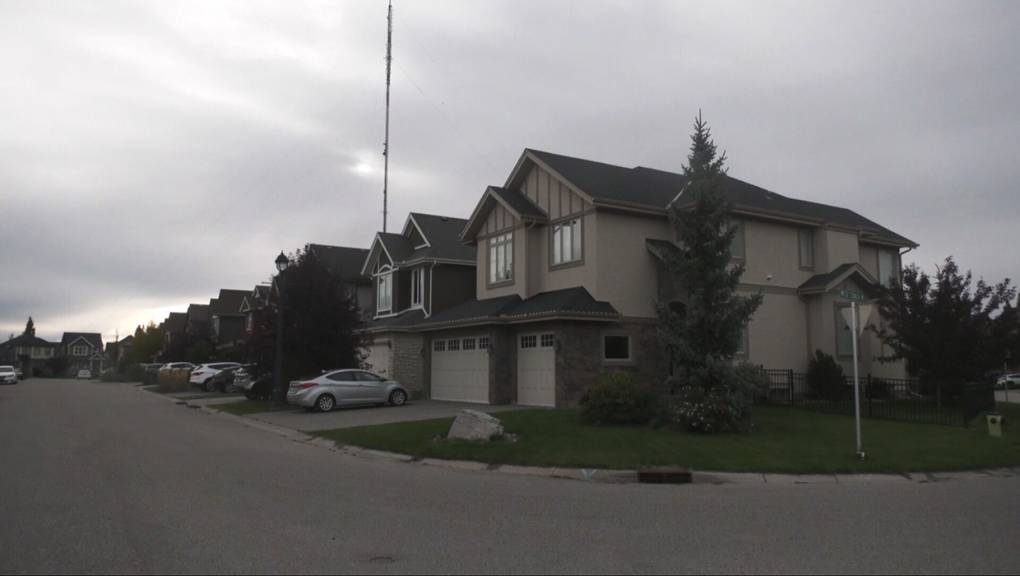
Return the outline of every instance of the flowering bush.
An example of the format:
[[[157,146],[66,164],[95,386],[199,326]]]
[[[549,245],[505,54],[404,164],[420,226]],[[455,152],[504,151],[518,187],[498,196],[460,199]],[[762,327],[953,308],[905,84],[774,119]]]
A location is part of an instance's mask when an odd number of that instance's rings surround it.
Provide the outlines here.
[[[689,371],[682,383],[675,391],[675,395],[666,411],[669,421],[684,430],[701,433],[736,432],[745,432],[750,430],[750,418],[754,397],[760,393],[756,382],[752,379],[741,378],[728,361],[716,360]]]

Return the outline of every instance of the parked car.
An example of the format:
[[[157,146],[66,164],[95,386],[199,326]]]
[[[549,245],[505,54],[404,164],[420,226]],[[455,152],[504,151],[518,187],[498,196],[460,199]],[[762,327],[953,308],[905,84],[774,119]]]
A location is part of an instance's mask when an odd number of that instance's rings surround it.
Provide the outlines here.
[[[996,389],[1012,389],[1020,387],[1020,373],[1009,373],[1011,374],[1006,374],[1000,377],[996,383]]]
[[[19,380],[16,369],[12,366],[3,365],[5,366],[0,366],[0,383],[5,384],[17,384],[18,380]]]
[[[189,381],[191,386],[201,388],[209,392],[216,391],[216,386],[213,377],[216,373],[226,368],[236,367],[240,367],[240,364],[235,362],[218,362],[198,365],[190,372]]]
[[[374,404],[390,404],[396,406],[403,405],[409,397],[407,390],[398,381],[388,380],[382,376],[362,370],[354,369],[330,370],[321,374],[295,380],[290,382],[287,397],[287,403],[304,407],[308,411],[314,410],[327,412],[339,405]]]
[[[195,367],[195,365],[189,362],[174,362],[172,363],[167,363],[162,365],[159,369],[160,372],[170,371],[177,370],[193,370]]]
[[[82,369],[77,372],[76,379],[81,380],[81,379],[90,380],[92,376],[91,370],[87,369]]]
[[[235,384],[237,372],[243,368],[242,364],[221,369],[213,374],[212,379],[212,388],[227,393],[233,393],[238,390]]]
[[[20,381],[24,378],[22,369],[20,367],[16,367],[15,369],[17,376],[17,380]]]
[[[270,399],[274,383],[272,373],[265,373],[258,374],[256,365],[246,365],[235,372],[234,385],[236,389],[241,391],[247,399]]]

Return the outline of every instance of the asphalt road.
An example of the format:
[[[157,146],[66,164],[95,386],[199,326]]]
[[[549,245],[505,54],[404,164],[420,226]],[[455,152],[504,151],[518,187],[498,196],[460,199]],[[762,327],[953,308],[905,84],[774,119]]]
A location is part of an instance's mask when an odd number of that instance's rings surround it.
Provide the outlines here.
[[[1019,477],[957,475],[947,481],[916,483],[659,485],[611,484],[434,467],[355,457],[299,442],[204,411],[183,407],[126,385],[36,379],[0,388],[0,573],[721,573],[1020,573]]]

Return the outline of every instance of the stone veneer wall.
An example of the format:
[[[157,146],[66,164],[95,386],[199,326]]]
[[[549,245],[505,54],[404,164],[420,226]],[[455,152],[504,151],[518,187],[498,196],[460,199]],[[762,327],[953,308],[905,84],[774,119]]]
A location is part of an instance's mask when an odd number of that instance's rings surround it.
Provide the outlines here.
[[[424,345],[424,338],[421,334],[405,333],[393,333],[386,336],[392,342],[391,357],[391,373],[393,378],[401,383],[410,391],[424,391],[424,360],[422,354],[422,349]]]
[[[655,322],[630,321],[610,324],[587,322],[563,322],[555,326],[556,337],[560,344],[556,365],[556,407],[571,407],[577,405],[584,387],[595,382],[604,375],[617,369],[632,373],[638,381],[642,381],[654,387],[660,387],[668,376],[668,363],[657,339]],[[622,365],[605,364],[602,359],[602,334],[607,333],[630,333],[633,362]]]

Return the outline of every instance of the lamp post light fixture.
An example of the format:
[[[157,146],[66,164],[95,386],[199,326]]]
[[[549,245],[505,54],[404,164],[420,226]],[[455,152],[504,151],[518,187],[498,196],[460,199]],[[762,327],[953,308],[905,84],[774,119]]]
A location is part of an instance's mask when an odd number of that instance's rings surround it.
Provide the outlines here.
[[[274,380],[271,405],[273,409],[280,409],[286,404],[286,392],[283,386],[282,378],[283,358],[283,285],[282,273],[290,266],[290,261],[282,251],[275,261],[275,265],[278,272],[276,278],[277,296],[277,316],[276,320],[277,328]]]

